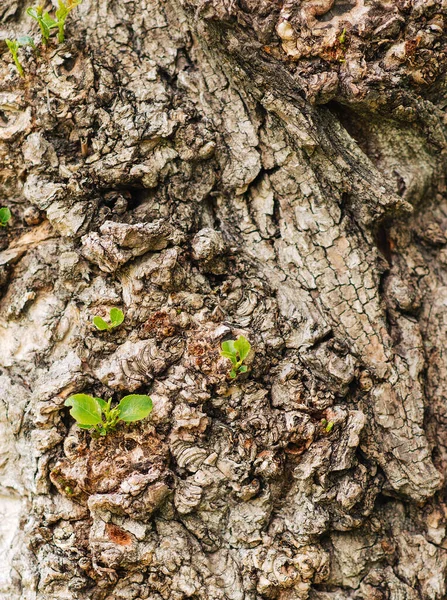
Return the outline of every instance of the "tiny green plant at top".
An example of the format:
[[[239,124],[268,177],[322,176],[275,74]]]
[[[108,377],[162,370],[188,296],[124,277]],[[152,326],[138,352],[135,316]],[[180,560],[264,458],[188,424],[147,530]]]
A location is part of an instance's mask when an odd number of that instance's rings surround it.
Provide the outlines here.
[[[23,79],[24,75],[24,71],[22,66],[18,57],[18,51],[20,47],[29,45],[35,50],[35,45],[33,39],[29,36],[22,36],[14,40],[6,39],[5,41],[11,54],[16,67],[19,74]]]
[[[9,221],[11,217],[11,212],[8,207],[4,207],[0,208],[0,226],[5,227]]]
[[[110,431],[114,430],[120,421],[128,423],[145,419],[151,413],[153,405],[151,398],[145,395],[129,395],[122,398],[117,406],[111,407],[111,397],[108,401],[84,394],[76,394],[68,398],[65,402],[65,406],[71,407],[70,414],[76,421],[78,426],[82,429],[90,430],[94,437],[105,436]]]
[[[82,3],[82,0],[68,0],[65,2],[62,0],[58,0],[58,7],[56,10],[55,15],[56,19],[53,19],[50,15],[48,11],[43,12],[43,7],[39,5],[31,7],[27,9],[27,14],[37,21],[41,31],[43,44],[47,44],[53,29],[58,29],[58,42],[61,43],[65,41],[65,25],[67,17],[72,10]]]
[[[343,45],[345,43],[346,39],[346,29],[344,28],[338,39],[340,44]]]
[[[224,341],[221,345],[221,350],[220,354],[231,361],[232,367],[229,373],[230,377],[234,379],[238,374],[247,372],[247,366],[243,364],[244,361],[250,352],[251,346],[249,342],[245,337],[241,335],[235,340]]]
[[[38,23],[41,31],[42,39],[43,43],[47,44],[50,36],[51,30],[58,27],[57,22],[49,15],[48,10],[44,12],[42,6],[37,5],[32,7],[28,8],[26,12],[30,16]]]
[[[58,0],[58,8],[56,11],[56,15],[58,30],[58,42],[60,43],[64,42],[65,38],[65,22],[70,12],[76,7],[82,3],[82,0],[67,0],[67,2],[63,2],[62,0]]]
[[[111,308],[109,315],[110,319],[110,323],[107,323],[103,318],[99,316],[95,316],[93,319],[93,323],[98,330],[103,331],[109,331],[119,326],[124,320],[124,314],[121,310],[116,308]]]

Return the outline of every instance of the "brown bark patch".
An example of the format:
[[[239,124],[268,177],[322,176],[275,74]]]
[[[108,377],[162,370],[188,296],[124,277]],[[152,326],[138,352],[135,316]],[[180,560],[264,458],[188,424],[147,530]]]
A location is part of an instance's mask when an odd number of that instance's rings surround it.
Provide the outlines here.
[[[122,529],[115,525],[107,522],[106,527],[106,532],[110,540],[115,543],[122,546],[127,546],[131,544],[132,540],[131,535]]]
[[[168,337],[172,337],[176,333],[178,328],[175,323],[173,323],[169,315],[163,311],[158,311],[150,316],[144,326],[144,333],[148,336],[155,336],[158,342]]]

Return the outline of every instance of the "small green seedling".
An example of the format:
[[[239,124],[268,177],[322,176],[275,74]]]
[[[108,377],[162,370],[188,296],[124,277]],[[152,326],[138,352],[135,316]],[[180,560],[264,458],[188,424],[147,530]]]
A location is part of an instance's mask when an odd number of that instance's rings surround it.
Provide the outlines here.
[[[35,45],[32,37],[28,36],[22,36],[14,40],[6,39],[5,41],[11,54],[16,67],[18,72],[21,77],[24,77],[24,71],[22,66],[18,57],[18,51],[20,47],[29,45],[35,50]]]
[[[346,39],[346,29],[344,28],[338,39],[340,44],[343,45],[345,43]]]
[[[30,46],[35,50],[37,49],[36,48],[34,40],[31,36],[25,35],[17,38],[17,42],[18,42],[20,46]]]
[[[232,364],[232,368],[229,374],[232,379],[236,378],[238,374],[247,372],[247,366],[242,364],[243,362],[250,352],[251,346],[249,342],[245,337],[241,335],[235,340],[224,341],[221,345],[221,356],[229,359]]]
[[[328,422],[327,420],[323,418],[321,421],[321,425],[324,427],[326,432],[329,433],[331,432],[334,426],[334,423],[331,421]]]
[[[124,320],[124,314],[121,310],[116,308],[112,308],[109,313],[110,319],[110,323],[107,323],[103,318],[99,316],[95,316],[93,319],[93,323],[98,330],[103,331],[109,331],[119,326]]]
[[[151,398],[145,395],[129,395],[122,398],[118,405],[112,409],[111,404],[111,398],[107,401],[84,394],[77,394],[68,398],[63,405],[71,407],[70,414],[77,421],[77,425],[82,429],[90,430],[94,437],[105,436],[110,431],[114,430],[120,421],[129,423],[145,419],[149,415],[152,410],[153,404]]]
[[[17,40],[6,39],[5,41],[11,54],[16,67],[20,77],[24,78],[24,71],[22,66],[18,57],[18,51],[20,46]],[[7,223],[2,223],[3,226]],[[7,210],[6,208],[1,210]]]
[[[43,7],[38,5],[27,9],[27,14],[37,21],[41,31],[43,43],[47,44],[53,29],[58,29],[58,42],[61,43],[65,41],[65,22],[70,12],[76,7],[81,4],[83,0],[68,0],[65,2],[62,0],[58,0],[58,7],[55,13],[56,20],[52,18],[48,12],[43,12]]]
[[[38,22],[41,31],[43,44],[47,44],[50,36],[51,30],[58,27],[58,23],[50,16],[48,12],[44,12],[42,6],[35,6],[27,9],[26,13]]]
[[[4,207],[0,208],[0,226],[5,227],[9,221],[11,217],[11,212],[8,207]]]
[[[58,31],[58,42],[60,43],[64,42],[65,38],[65,22],[69,14],[74,8],[82,3],[82,0],[67,0],[67,2],[63,2],[62,0],[58,0],[58,8],[56,11],[56,15]]]

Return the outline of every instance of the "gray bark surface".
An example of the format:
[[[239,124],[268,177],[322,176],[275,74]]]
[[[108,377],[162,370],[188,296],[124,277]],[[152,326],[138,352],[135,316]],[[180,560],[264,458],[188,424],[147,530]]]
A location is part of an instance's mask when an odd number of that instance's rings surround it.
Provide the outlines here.
[[[20,79],[3,43],[0,64],[0,201],[14,216],[0,235],[0,599],[17,600],[444,600],[447,596],[447,509],[444,480],[447,458],[447,194],[445,176],[447,149],[447,1],[441,0],[87,0],[69,16],[66,42],[35,53],[20,50],[26,78]],[[63,403],[70,394],[82,392],[117,399],[130,392],[149,393],[155,404],[150,418],[97,439],[76,427]],[[219,356],[220,343],[243,333],[252,344],[248,373],[230,381],[227,360]],[[27,15],[24,0],[2,0],[0,39],[38,31]],[[91,319],[115,306],[125,311],[125,322],[112,332],[96,332]],[[321,419],[334,423],[328,433]]]

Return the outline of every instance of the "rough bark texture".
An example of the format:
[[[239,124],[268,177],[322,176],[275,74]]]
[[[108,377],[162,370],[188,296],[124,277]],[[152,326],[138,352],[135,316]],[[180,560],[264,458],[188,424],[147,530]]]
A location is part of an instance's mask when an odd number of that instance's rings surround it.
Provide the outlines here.
[[[10,206],[14,219],[0,233],[1,320],[0,433],[0,597],[12,600],[387,600],[441,600],[447,598],[447,506],[442,478],[447,464],[447,197],[444,174],[447,153],[446,0],[86,0],[70,17],[67,42],[35,54],[21,49],[26,78],[21,81],[4,46],[0,69],[0,182],[3,205]],[[132,391],[151,394],[155,404],[151,418],[96,441],[75,426],[62,403],[75,391],[116,399]],[[220,342],[243,333],[252,343],[248,373],[230,381],[227,361],[219,356]],[[2,0],[0,37],[17,35],[33,28],[24,0]],[[95,331],[90,320],[120,306],[126,314],[124,325],[109,333]],[[329,433],[321,424],[322,418],[335,424]]]

